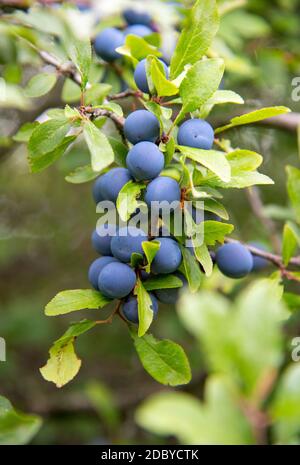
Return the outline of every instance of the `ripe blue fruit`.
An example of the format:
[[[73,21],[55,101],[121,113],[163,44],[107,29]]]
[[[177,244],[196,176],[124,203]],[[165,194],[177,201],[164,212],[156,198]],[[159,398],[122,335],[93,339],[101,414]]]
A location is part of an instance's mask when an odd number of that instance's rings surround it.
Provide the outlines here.
[[[150,91],[147,79],[146,70],[146,59],[143,59],[143,60],[139,62],[135,69],[134,75],[134,79],[137,86],[142,92],[150,94]],[[163,65],[164,66],[165,76],[168,77],[168,68],[166,64],[161,60],[159,60]]]
[[[216,262],[220,270],[224,275],[229,277],[238,279],[246,276],[250,273],[253,267],[253,259],[252,255],[245,246],[237,242],[238,243],[232,243],[226,244],[217,250],[216,257]]]
[[[124,316],[128,321],[132,323],[137,324],[139,323],[138,308],[138,302],[136,297],[132,296],[126,300],[122,307],[122,311]],[[156,297],[151,293],[149,293],[152,303],[151,308],[153,312],[154,313],[153,318],[157,318],[158,308],[158,303]]]
[[[92,286],[97,290],[99,290],[98,285],[98,280],[100,273],[107,264],[114,262],[118,262],[118,260],[113,257],[107,256],[103,257],[101,257],[95,260],[90,266],[88,274],[88,278]]]
[[[205,121],[201,119],[190,119],[182,124],[179,129],[177,139],[179,145],[202,149],[208,150],[212,149],[214,141],[214,131],[210,124]]]
[[[155,179],[149,183],[146,189],[145,198],[146,204],[147,202],[148,207],[151,207],[151,202],[161,202],[166,201],[170,203],[176,201],[180,201],[181,197],[181,192],[179,184],[173,178],[167,177],[162,176]]]
[[[96,204],[104,200],[102,193],[102,182],[103,184],[102,177],[104,176],[101,176],[97,178],[93,185],[92,192],[93,197]]]
[[[96,202],[97,203],[103,200],[114,202],[116,202],[119,193],[123,186],[129,182],[132,178],[129,172],[126,168],[114,168],[109,171],[97,179],[94,184],[93,191],[93,195]]]
[[[150,112],[146,110],[138,110],[133,112],[126,118],[124,128],[124,132],[126,137],[132,144],[136,144],[143,141],[155,142],[158,138],[160,134],[160,125],[158,120],[156,116]]]
[[[174,288],[172,289],[165,289],[157,290],[156,289],[155,294],[159,301],[165,304],[174,304],[177,302],[181,288]],[[180,273],[178,272],[174,274],[182,281],[184,287],[187,285],[187,281],[185,277]]]
[[[117,233],[112,239],[111,244],[111,250],[114,257],[121,261],[125,263],[129,263],[131,259],[131,255],[134,253],[144,254],[143,253],[142,243],[148,240],[147,234],[140,229],[133,227],[129,226],[129,227],[120,228]]]
[[[154,143],[145,141],[147,142],[141,142],[135,145],[129,152],[127,156],[126,163],[130,173],[136,180],[140,181],[153,179],[158,176],[164,167],[164,157],[162,153]]]
[[[104,60],[108,62],[112,62],[116,60],[122,56],[115,50],[124,44],[124,34],[119,30],[115,28],[106,28],[96,36],[94,44],[94,48],[97,55]]]
[[[160,248],[155,257],[152,263],[151,267],[151,271],[156,274],[169,274],[175,272],[179,267],[181,263],[182,259],[182,254],[179,246],[177,242],[170,238],[157,238],[156,241],[160,243]]]
[[[112,238],[116,233],[116,227],[117,226],[113,225],[104,224],[100,226],[92,233],[91,241],[92,239],[92,244],[94,248],[99,254],[104,255],[111,255],[111,242]]]
[[[253,260],[253,266],[252,270],[253,272],[257,272],[262,270],[269,266],[269,264],[268,260],[258,256],[256,256],[252,254]],[[267,248],[262,243],[258,242],[252,242],[248,244],[258,249],[263,251],[267,251]]]
[[[100,273],[98,280],[98,285],[99,289],[106,297],[120,299],[126,297],[132,291],[135,286],[136,282],[136,275],[134,271],[127,265],[123,263],[116,262],[112,262],[104,267]]]
[[[123,12],[123,16],[128,25],[141,24],[148,26],[151,24],[152,20],[151,16],[148,13],[144,12],[137,11],[133,9],[127,9]]]
[[[124,32],[125,36],[132,34],[143,38],[153,33],[153,31],[147,26],[140,24],[134,24],[136,25],[132,25],[126,28]]]

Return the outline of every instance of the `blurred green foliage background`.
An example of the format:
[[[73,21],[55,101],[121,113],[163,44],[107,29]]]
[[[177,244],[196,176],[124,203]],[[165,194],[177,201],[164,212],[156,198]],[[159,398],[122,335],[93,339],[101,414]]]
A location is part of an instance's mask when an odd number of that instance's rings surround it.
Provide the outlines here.
[[[8,136],[18,120],[23,121],[31,117],[20,108],[1,108],[0,231],[0,334],[7,342],[7,362],[0,362],[1,393],[21,410],[43,416],[43,426],[32,440],[32,444],[65,444],[146,443],[150,444],[199,441],[201,430],[197,418],[190,435],[156,422],[147,414],[160,410],[159,398],[153,399],[153,404],[140,405],[151,395],[171,390],[160,386],[145,373],[136,356],[129,335],[121,321],[115,321],[113,325],[97,328],[77,341],[77,351],[83,362],[79,377],[61,390],[43,380],[38,370],[45,362],[50,344],[62,334],[73,317],[47,318],[43,312],[44,305],[61,289],[88,288],[87,269],[94,256],[90,243],[90,234],[95,224],[95,210],[91,194],[91,185],[74,186],[65,182],[64,176],[87,157],[86,148],[79,146],[48,170],[36,175],[29,174],[24,145],[11,148]],[[298,112],[300,104],[291,99],[293,77],[300,76],[299,29],[300,0],[250,0],[242,7],[225,15],[216,43],[216,49],[228,60],[224,86],[243,95],[250,110],[265,105],[285,105]],[[291,215],[286,190],[285,164],[298,165],[299,157],[296,132],[256,126],[232,131],[233,142],[238,146],[252,149],[264,155],[263,172],[275,180],[275,186],[260,188],[266,211],[273,216],[280,232],[284,220]],[[156,335],[176,340],[184,347],[192,363],[193,381],[186,387],[174,390],[168,402],[180,412],[182,401],[183,417],[189,412],[191,397],[185,398],[183,393],[194,394],[194,402],[202,397],[205,381],[210,372],[221,374],[220,365],[209,364],[206,350],[214,351],[201,340],[202,328],[197,335],[190,331],[183,314],[186,309],[196,309],[206,295],[182,299],[178,305],[179,315],[174,307],[162,306],[160,316],[153,329]],[[262,241],[272,248],[268,232],[249,208],[246,192],[227,192],[225,201],[236,229],[235,236],[245,241]],[[271,441],[300,442],[300,397],[298,364],[296,401],[288,406],[291,422],[285,427],[280,424],[280,409],[285,408],[274,401],[278,416],[274,412],[275,430],[283,428],[283,433],[274,434]],[[280,340],[275,366],[283,372],[290,361],[292,339],[300,334],[299,312],[295,311],[287,323],[276,327],[275,334]],[[28,63],[21,74],[13,43],[0,35],[0,72],[13,84],[33,73]],[[211,301],[217,300],[220,292],[226,294],[230,305],[253,278],[234,284],[216,272],[211,281],[203,284],[204,289],[212,294]],[[261,441],[246,424],[244,435],[225,436],[227,425],[218,417],[220,437],[214,436],[216,442],[257,442]],[[232,349],[229,335],[230,325],[224,325],[220,331],[214,326],[209,330],[219,335],[212,344],[220,344],[220,351],[232,350],[232,361],[239,347]],[[228,107],[213,114],[213,123],[228,121],[236,109]],[[222,379],[217,377],[208,382],[224,395],[222,405],[229,405]],[[236,432],[243,421],[236,417],[233,424]],[[271,323],[267,319],[262,325],[268,335]],[[42,112],[49,103],[42,100],[37,113]],[[247,356],[255,358],[255,341]],[[287,290],[299,292],[295,285],[287,284]],[[171,418],[171,409],[166,406],[166,417]],[[213,428],[214,421],[211,417],[205,421]],[[262,336],[261,351],[267,350]],[[94,318],[94,310],[85,314]],[[197,320],[200,315],[188,316]],[[137,422],[134,414],[138,407]]]

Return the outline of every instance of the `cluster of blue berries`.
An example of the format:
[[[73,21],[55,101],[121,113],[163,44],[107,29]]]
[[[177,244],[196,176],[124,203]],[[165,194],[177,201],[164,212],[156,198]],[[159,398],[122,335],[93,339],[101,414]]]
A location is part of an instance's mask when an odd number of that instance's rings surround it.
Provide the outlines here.
[[[174,274],[181,279],[184,287],[187,283],[185,276],[178,271],[182,261],[182,251],[176,239],[164,236],[153,239],[144,230],[128,226],[120,228],[116,225],[102,225],[91,235],[94,248],[102,257],[93,262],[89,270],[89,280],[93,287],[109,298],[122,300],[122,311],[125,318],[132,323],[138,324],[138,303],[134,292],[138,275],[142,280],[146,280],[152,275],[165,275]],[[150,210],[153,202],[181,202],[183,193],[178,181],[161,173],[165,166],[165,158],[159,147],[161,139],[159,119],[149,111],[141,109],[133,112],[127,116],[124,126],[124,134],[131,147],[126,158],[127,168],[113,168],[95,181],[93,188],[93,196],[96,204],[102,201],[110,201],[116,204],[121,189],[130,181],[144,182],[143,199]],[[95,40],[95,49],[99,56],[108,61],[117,59],[118,55],[115,49],[124,43],[124,35],[134,32],[142,36],[143,32],[151,33],[151,17],[128,10],[123,14],[129,27],[123,32],[112,28],[104,30]],[[254,257],[244,245],[235,242],[226,244],[219,248],[216,253],[211,252],[213,260],[224,275],[233,278],[242,278],[255,269],[263,268],[266,263],[258,263],[258,259]],[[179,127],[177,141],[179,145],[206,150],[212,149],[214,142],[214,131],[209,123],[201,119],[191,119],[186,121]],[[150,275],[145,272],[143,263],[134,268],[131,261],[133,253],[144,257],[143,242],[152,240],[159,242],[160,247],[151,265]],[[158,309],[158,301],[168,304],[174,304],[178,297],[178,289],[160,289],[150,294],[154,316],[156,316]],[[140,91],[150,94],[146,70],[146,60],[142,60],[136,67],[134,74],[135,83]],[[204,220],[221,221],[220,217],[205,211]],[[161,61],[166,77],[168,77],[168,67]],[[195,208],[193,214],[194,221],[198,222]]]
[[[164,156],[158,147],[160,131],[159,122],[153,114],[145,110],[137,110],[129,115],[125,121],[124,132],[127,139],[132,145],[126,160],[127,168],[114,168],[98,178],[95,182],[93,188],[93,195],[96,203],[106,200],[116,203],[120,190],[130,181],[141,181],[147,183],[144,196],[144,200],[150,208],[153,201],[181,201],[181,190],[177,181],[169,177],[159,176],[164,167]],[[134,269],[130,266],[132,254],[140,254],[144,257],[143,242],[152,240],[144,230],[128,226],[119,229],[116,225],[102,225],[92,234],[92,242],[95,250],[103,256],[93,262],[89,271],[89,279],[94,288],[101,291],[105,296],[114,299],[124,299],[122,310],[123,314],[127,320],[133,323],[138,323],[138,313],[137,298],[133,295],[138,273],[144,281],[150,276],[141,269]],[[151,265],[151,274],[158,275],[174,274],[178,269],[182,261],[182,254],[178,243],[170,237],[160,237],[154,239],[161,245]],[[177,297],[177,290],[162,291],[151,294],[152,308],[155,317],[158,310],[158,300],[167,303],[175,302]],[[185,279],[183,275],[179,275],[185,284]]]

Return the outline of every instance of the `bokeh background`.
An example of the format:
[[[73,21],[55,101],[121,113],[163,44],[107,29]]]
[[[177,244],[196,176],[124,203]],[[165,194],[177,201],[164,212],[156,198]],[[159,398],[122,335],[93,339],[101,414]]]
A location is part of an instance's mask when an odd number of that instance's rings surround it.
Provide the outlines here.
[[[110,326],[100,327],[81,337],[76,343],[77,352],[83,363],[79,374],[74,381],[60,390],[42,379],[38,369],[46,362],[48,349],[74,319],[74,315],[57,318],[45,317],[43,310],[45,304],[62,289],[88,288],[87,269],[95,256],[89,240],[96,218],[90,184],[74,186],[65,182],[64,176],[89,156],[83,143],[48,170],[34,175],[29,173],[25,146],[13,144],[10,137],[21,123],[32,120],[49,107],[62,105],[59,91],[54,90],[51,95],[39,100],[31,110],[22,109],[19,104],[0,105],[0,304],[0,336],[5,338],[7,345],[7,363],[0,362],[0,378],[1,394],[8,398],[20,410],[40,415],[44,421],[40,429],[30,442],[34,444],[172,444],[184,439],[170,433],[160,436],[141,427],[136,420],[136,411],[150,395],[170,390],[159,385],[146,374],[137,357],[128,333],[122,322],[117,320]],[[299,0],[249,0],[240,8],[229,13],[224,17],[216,43],[216,49],[227,60],[227,69],[224,81],[224,88],[234,90],[243,96],[249,109],[270,105],[286,105],[296,112],[300,110],[299,103],[292,101],[292,78],[300,75],[299,28],[300,4]],[[299,153],[296,131],[262,126],[254,126],[233,131],[232,138],[236,145],[254,150],[264,155],[263,172],[275,180],[275,185],[259,189],[267,214],[272,217],[280,232],[284,220],[293,216],[287,197],[285,164],[299,165]],[[191,361],[193,376],[192,384],[174,391],[190,393],[200,400],[209,369],[200,341],[187,328],[173,306],[162,306],[159,319],[154,323],[153,330],[156,336],[175,340],[184,347]],[[235,236],[247,241],[261,241],[272,250],[269,233],[250,209],[246,192],[232,190],[224,199],[231,216],[231,221],[235,226]],[[2,35],[0,30],[0,74],[13,84],[26,82],[37,70],[24,56],[20,59],[12,41]],[[217,294],[220,290],[232,301],[254,278],[236,283],[221,277],[217,271],[209,283],[204,281],[203,288]],[[96,22],[107,16],[116,17],[128,2],[101,2],[95,2],[95,10],[82,14]],[[300,332],[300,319],[295,311],[289,324],[279,330],[288,337],[282,345],[282,359],[289,359],[289,341]],[[215,126],[235,115],[236,109],[230,105],[213,113],[211,121]],[[145,9],[157,8],[158,1],[152,2],[142,2]],[[93,318],[96,312],[90,311],[80,315]],[[290,438],[296,443],[298,435],[294,431]],[[295,285],[288,285],[290,291],[299,292]],[[114,3],[112,10],[107,11],[107,3]],[[177,3],[179,8],[192,2]],[[180,306],[189,302],[182,300]]]

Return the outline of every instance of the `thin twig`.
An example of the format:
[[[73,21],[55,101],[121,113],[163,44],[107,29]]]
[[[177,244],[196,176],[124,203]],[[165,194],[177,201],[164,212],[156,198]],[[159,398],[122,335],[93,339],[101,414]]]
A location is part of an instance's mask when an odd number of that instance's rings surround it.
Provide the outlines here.
[[[112,323],[115,315],[118,314],[119,314],[120,308],[122,304],[122,301],[118,301],[118,302],[114,310],[108,318],[104,320],[99,320],[95,322],[97,325],[110,324]]]
[[[88,107],[83,107],[81,110],[83,113],[89,115],[89,117],[93,119],[101,117],[107,117],[112,120],[120,134],[124,144],[127,146],[128,144],[124,132],[124,127],[125,121],[124,117],[120,116],[119,116],[115,113],[109,110],[98,108],[94,108],[92,106]]]
[[[129,97],[131,96],[139,98],[141,98],[143,97],[143,93],[141,91],[130,89],[128,89],[124,91],[107,97],[107,100],[111,101],[116,100],[124,99]]]

